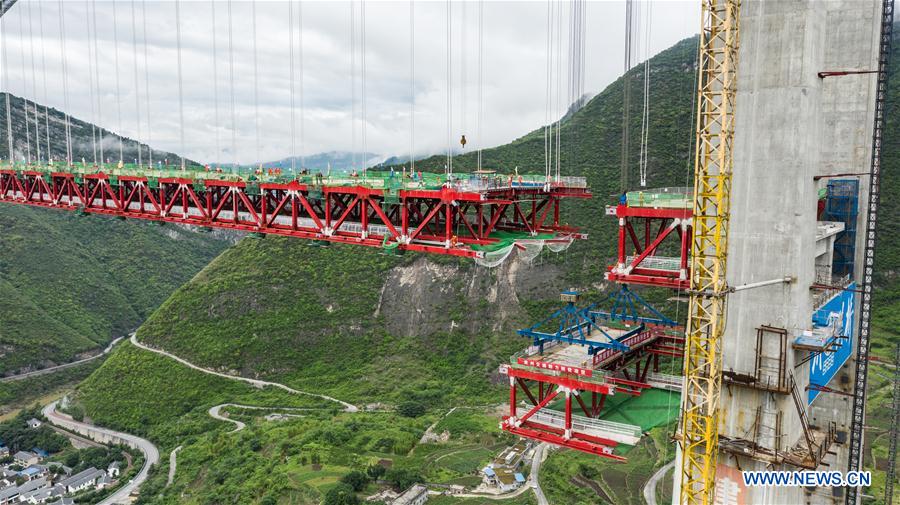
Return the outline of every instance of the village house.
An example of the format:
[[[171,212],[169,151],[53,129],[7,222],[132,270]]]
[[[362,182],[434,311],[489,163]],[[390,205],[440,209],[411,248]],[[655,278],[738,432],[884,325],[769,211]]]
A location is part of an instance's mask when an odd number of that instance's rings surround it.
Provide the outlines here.
[[[37,454],[27,451],[18,451],[13,457],[15,462],[20,465],[24,467],[39,463],[41,461],[41,457]]]
[[[97,486],[99,481],[106,476],[106,472],[92,467],[71,476],[59,483],[66,488],[66,492],[71,494]]]
[[[49,486],[48,480],[44,477],[28,481],[19,486],[10,486],[0,490],[0,505],[6,505],[16,503],[20,503],[23,501],[21,497],[35,490]]]
[[[33,504],[42,504],[63,496],[66,492],[64,487],[58,484],[53,486],[48,486],[23,494],[20,498],[22,502]]]
[[[18,472],[19,475],[27,480],[32,480],[36,478],[46,476],[48,472],[46,466],[34,464]]]
[[[43,423],[39,420],[35,418],[30,418],[26,423],[29,428],[34,429],[40,427]]]
[[[421,505],[428,501],[428,492],[426,486],[419,484],[415,484],[403,493],[392,502],[392,505]]]
[[[121,465],[121,461],[114,461],[108,466],[107,471],[107,475],[112,478],[117,477],[122,473],[120,469]]]
[[[484,484],[497,488],[501,493],[509,492],[518,488],[525,484],[526,480],[523,474],[519,473],[507,468],[494,468],[488,466],[482,469],[483,479]]]

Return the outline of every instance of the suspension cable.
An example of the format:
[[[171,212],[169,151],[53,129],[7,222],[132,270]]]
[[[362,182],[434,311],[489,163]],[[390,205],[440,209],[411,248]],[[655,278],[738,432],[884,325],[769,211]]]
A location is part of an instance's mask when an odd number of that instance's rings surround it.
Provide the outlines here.
[[[90,3],[85,0],[85,23],[88,33],[88,62],[89,88],[91,107],[91,116],[92,152],[94,165],[96,166],[98,162],[97,153],[96,110],[96,106],[94,94],[94,75],[95,55],[93,51],[92,40],[92,28],[90,20]]]
[[[102,115],[102,94],[100,89],[99,66],[100,68],[99,56],[98,27],[96,13],[96,0],[91,0],[91,12],[93,20],[93,40],[95,60],[94,73],[94,81],[97,86],[97,114],[99,157],[101,165],[106,162],[104,143],[104,130],[102,126],[103,122]]]
[[[556,158],[555,171],[557,180],[559,179],[561,159],[561,124],[563,112],[562,109],[562,29],[563,25],[562,20],[562,15],[563,3],[558,1],[557,6],[558,10],[557,19],[556,49],[557,53],[557,63],[556,76],[557,80],[556,97],[557,108],[556,113],[557,120],[556,135]]]
[[[452,7],[451,0],[447,0],[446,3],[446,40],[447,66],[446,70],[447,90],[447,160],[445,172],[448,186],[450,185],[453,173],[452,158],[452,60]]]
[[[150,106],[151,102],[150,93],[148,56],[147,43],[146,0],[141,0],[142,33],[143,47],[143,61],[145,84],[146,117],[147,127],[148,161],[149,169],[153,168],[152,128],[150,114],[151,116],[151,110]]]
[[[181,163],[181,170],[186,170],[184,157],[185,151],[184,112],[183,97],[182,53],[181,40],[180,11],[180,0],[175,0],[176,31],[177,53],[177,69],[178,85],[179,107],[180,141],[180,152],[178,155]]]
[[[546,182],[550,180],[550,170],[553,150],[551,113],[552,107],[552,72],[553,52],[552,48],[553,42],[553,16],[555,12],[553,8],[554,0],[547,0],[547,30],[546,53],[547,55],[545,72],[546,78],[544,137],[545,177]]]
[[[254,79],[253,77],[254,89],[254,117],[256,144],[256,158],[261,167],[262,160],[261,157],[261,144],[259,118],[259,83],[258,60],[257,33],[257,25],[256,2],[251,2],[252,39]]]
[[[357,117],[357,99],[356,94],[357,90],[356,77],[357,69],[356,60],[357,56],[356,27],[356,17],[355,0],[350,0],[350,41],[351,63],[351,144],[351,161],[352,171],[355,175],[357,167],[357,144],[356,131],[357,127],[356,123]]]
[[[219,169],[220,145],[220,130],[219,100],[218,85],[219,81],[218,74],[218,51],[216,17],[216,0],[211,0],[212,19],[213,69],[214,112],[215,148],[215,159],[213,160],[216,164],[216,169]]]
[[[35,138],[36,158],[39,164],[42,160],[40,126],[38,104],[34,99],[37,97],[37,82],[35,58],[33,26],[33,20],[34,16],[32,11],[31,2],[26,2],[28,11],[28,22],[29,54],[31,62],[31,74],[33,117],[34,122]]]
[[[460,32],[460,53],[459,51],[460,67],[460,130],[463,137],[467,132],[467,98],[468,73],[467,62],[468,44],[467,37],[468,33],[467,26],[467,2],[462,2],[460,6],[461,10],[460,23],[461,27]],[[463,148],[465,147],[461,140],[460,144]]]
[[[43,7],[42,2],[37,2],[41,56],[44,108],[46,140],[46,150],[48,161],[52,156],[50,135],[49,114],[49,107],[48,109],[49,96],[47,82],[45,39],[44,41]]]
[[[141,131],[140,92],[139,91],[139,73],[137,59],[137,33],[135,0],[131,0],[132,45],[134,77],[135,90],[134,88],[136,117],[137,127],[137,136],[136,140],[138,169],[142,167],[142,148],[140,140],[142,136]]]
[[[15,159],[12,126],[11,116],[10,93],[9,72],[2,72],[3,85],[4,87],[7,134],[9,160],[11,165],[15,165]],[[2,68],[8,68],[9,59],[7,49],[7,43],[6,24],[2,16],[0,16],[0,45],[2,45],[2,64]]]
[[[25,67],[25,52],[24,44],[21,44],[21,41],[24,37],[24,27],[21,14],[19,17],[19,24],[21,67],[20,65],[22,79],[23,91],[23,106],[25,117],[26,134],[27,156],[27,164],[31,165],[32,159],[31,142],[31,138],[28,112],[27,83]]]
[[[237,124],[236,119],[234,73],[233,25],[232,14],[232,0],[227,0],[228,35],[229,61],[230,94],[231,122],[231,135],[232,161],[232,173],[237,172],[238,165],[237,161],[236,134]]]
[[[652,0],[648,0],[646,9],[644,23],[644,40],[642,49],[644,58],[643,106],[639,165],[640,175],[640,183],[641,187],[646,187],[647,183],[647,174],[649,131],[649,94],[650,72],[650,41],[652,14]]]
[[[123,130],[121,108],[121,94],[119,70],[119,52],[118,29],[116,2],[112,2],[113,23],[114,49],[115,72],[116,92],[116,103],[118,123],[117,129],[118,129],[117,135],[119,143],[119,162],[124,164],[124,145]]]
[[[415,171],[415,106],[416,102],[415,85],[415,0],[410,0],[409,5],[409,19],[410,29],[409,33],[410,39],[410,112],[410,160],[409,164],[410,168],[410,178]]]
[[[66,39],[65,20],[65,15],[62,0],[58,0],[59,10],[59,19],[60,43],[62,67],[62,74],[64,105],[65,136],[66,144],[66,158],[67,166],[71,166],[72,162],[72,152],[69,111],[68,88]]]
[[[305,115],[304,90],[304,74],[303,25],[302,0],[298,4],[298,44],[299,80],[299,103],[300,112],[299,135],[299,147],[300,165],[301,171],[305,166],[305,159],[304,155],[305,147],[304,129]]]
[[[365,0],[360,0],[360,56],[361,78],[361,129],[363,165],[362,164],[363,179],[367,177],[368,154],[367,145],[367,76],[366,51],[366,4]]]
[[[291,166],[290,170],[293,178],[296,166],[296,135],[295,92],[294,46],[294,35],[293,0],[288,0],[288,21],[289,29],[288,33],[289,37],[289,75],[290,107],[290,126],[291,154],[290,158]]]
[[[622,142],[621,147],[620,188],[622,192],[628,191],[629,179],[628,154],[629,156],[629,120],[630,98],[630,89],[628,72],[631,68],[632,60],[631,52],[632,48],[632,37],[633,11],[634,9],[633,0],[626,0],[624,57],[623,88]]]
[[[478,24],[478,93],[477,132],[476,131],[478,146],[476,167],[478,171],[482,171],[482,154],[484,142],[482,134],[483,130],[483,114],[484,110],[483,89],[483,50],[484,46],[483,41],[483,22],[484,0],[479,0]]]

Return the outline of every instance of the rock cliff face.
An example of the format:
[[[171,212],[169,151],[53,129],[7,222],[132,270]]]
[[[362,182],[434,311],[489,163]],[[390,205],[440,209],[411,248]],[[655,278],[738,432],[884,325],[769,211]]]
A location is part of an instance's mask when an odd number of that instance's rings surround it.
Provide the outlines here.
[[[544,298],[560,290],[563,284],[560,279],[563,273],[558,266],[536,262],[532,264],[513,258],[495,269],[489,269],[466,263],[435,263],[423,256],[408,264],[390,269],[382,288],[375,316],[383,315],[386,328],[392,334],[404,336],[427,335],[458,330],[472,335],[486,331],[496,333],[509,332],[528,320],[519,302],[521,297],[527,299]]]

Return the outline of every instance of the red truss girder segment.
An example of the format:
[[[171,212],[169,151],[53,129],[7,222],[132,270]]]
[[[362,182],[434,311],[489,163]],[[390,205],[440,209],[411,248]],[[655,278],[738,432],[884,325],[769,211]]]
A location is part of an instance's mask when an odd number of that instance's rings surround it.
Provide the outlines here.
[[[619,226],[616,264],[608,267],[605,275],[608,280],[620,283],[646,285],[679,289],[688,289],[690,285],[690,266],[689,257],[692,234],[692,210],[686,209],[631,207],[620,203],[614,210]],[[678,256],[667,257],[661,262],[661,247]]]
[[[614,454],[613,449],[619,443],[614,440],[579,431],[573,423],[573,405],[577,405],[586,417],[596,418],[602,410],[607,396],[617,392],[635,395],[640,393],[611,382],[606,383],[589,381],[577,374],[556,374],[552,371],[529,370],[505,366],[503,371],[509,378],[510,384],[509,415],[503,417],[500,427],[504,430],[520,436],[569,448],[619,461],[626,461],[624,457]],[[562,426],[553,426],[532,420],[532,416],[545,407],[560,396],[564,397],[564,414]],[[518,413],[517,394],[520,388],[533,406],[524,413]],[[589,406],[582,397],[588,393],[592,398]],[[532,390],[535,386],[537,390],[537,397]]]
[[[476,258],[484,254],[471,247],[496,242],[490,235],[498,230],[534,233],[563,233],[579,239],[587,236],[560,222],[560,202],[567,198],[591,198],[589,190],[562,186],[497,188],[485,191],[463,191],[451,188],[399,190],[392,201],[385,201],[385,191],[364,186],[316,186],[297,182],[252,184],[214,179],[204,180],[175,177],[148,178],[139,176],[116,176],[100,173],[80,176],[67,172],[52,172],[0,170],[0,201],[133,218],[290,236],[308,239],[379,247],[395,242],[400,249]]]
[[[683,326],[667,327],[646,323],[647,329],[622,341],[630,349],[624,353],[616,349],[606,349],[594,355],[592,362],[593,366],[606,370],[615,371],[626,368],[629,364],[648,355],[652,356],[652,361],[654,372],[659,372],[659,356],[683,357],[683,350],[684,336],[672,334],[673,331],[683,331]],[[645,366],[642,374],[639,362],[635,374],[646,378],[647,366]]]

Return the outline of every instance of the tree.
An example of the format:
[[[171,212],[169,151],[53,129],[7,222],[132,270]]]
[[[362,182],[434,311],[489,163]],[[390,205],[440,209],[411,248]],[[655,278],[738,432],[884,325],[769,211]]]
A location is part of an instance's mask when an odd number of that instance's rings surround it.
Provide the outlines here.
[[[397,491],[402,491],[410,487],[414,484],[423,480],[419,474],[413,470],[392,468],[385,472],[384,479],[390,483]]]
[[[358,505],[360,502],[359,498],[355,495],[352,488],[347,484],[343,483],[339,483],[327,493],[323,502],[323,505]]]
[[[362,491],[369,482],[369,477],[364,473],[355,469],[342,477],[340,482],[347,484],[356,492]]]
[[[421,403],[413,401],[405,401],[399,405],[397,409],[399,414],[405,417],[414,418],[421,416],[425,413],[425,408]]]
[[[367,474],[371,479],[376,481],[381,478],[385,474],[386,470],[384,467],[378,464],[374,464],[376,465],[369,466],[366,471]]]

